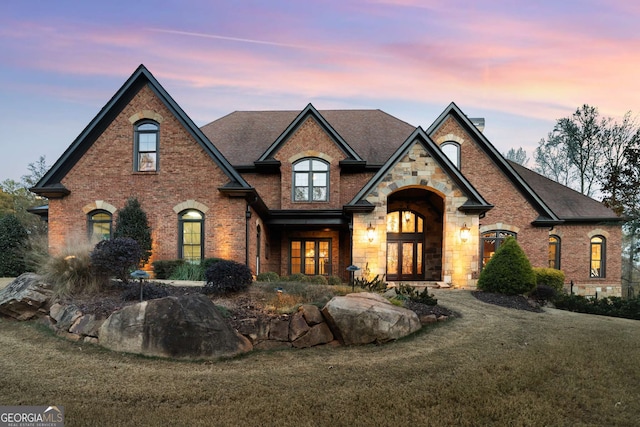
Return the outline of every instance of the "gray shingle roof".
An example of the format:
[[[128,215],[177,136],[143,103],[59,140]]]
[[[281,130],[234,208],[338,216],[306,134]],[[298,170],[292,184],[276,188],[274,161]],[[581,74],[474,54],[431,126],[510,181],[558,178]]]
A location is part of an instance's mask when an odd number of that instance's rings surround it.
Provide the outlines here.
[[[621,219],[610,209],[601,203],[574,190],[541,175],[517,163],[510,161],[511,165],[515,170],[539,196],[550,209],[561,219],[567,221],[595,220],[599,219],[603,221],[620,221]]]
[[[252,165],[271,145],[297,116],[301,111],[236,111],[204,126],[200,129],[234,166]],[[324,117],[353,150],[369,164],[382,165],[415,129],[415,127],[380,110],[319,110],[320,114]]]

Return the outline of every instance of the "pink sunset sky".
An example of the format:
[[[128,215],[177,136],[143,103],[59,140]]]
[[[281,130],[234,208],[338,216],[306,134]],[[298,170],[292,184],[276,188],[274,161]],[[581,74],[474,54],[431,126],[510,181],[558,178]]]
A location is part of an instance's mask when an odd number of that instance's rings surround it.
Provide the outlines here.
[[[603,115],[619,118],[626,112],[640,113],[640,29],[640,3],[618,0],[596,1],[473,1],[440,0],[238,1],[186,0],[175,1],[65,1],[3,0],[0,6],[0,179],[18,179],[27,172],[27,165],[43,154],[51,165],[123,84],[140,63],[145,65],[199,127],[235,110],[301,110],[310,102],[318,109],[381,109],[415,126],[428,127],[452,100],[470,117],[486,118],[485,134],[502,153],[523,146],[531,155],[541,138],[545,138],[558,118],[569,116],[582,104],[597,106]]]

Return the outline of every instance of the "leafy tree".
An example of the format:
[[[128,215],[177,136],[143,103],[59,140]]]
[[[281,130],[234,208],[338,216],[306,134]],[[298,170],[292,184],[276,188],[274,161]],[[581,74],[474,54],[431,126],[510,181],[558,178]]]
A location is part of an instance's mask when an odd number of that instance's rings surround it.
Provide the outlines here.
[[[13,202],[13,198],[10,194],[6,193],[1,189],[0,190],[0,217],[7,214],[14,213]]]
[[[16,277],[25,272],[26,269],[22,254],[24,247],[27,243],[28,234],[26,230],[15,215],[9,214],[0,218],[0,276],[12,277]]]
[[[526,167],[530,159],[526,151],[521,147],[516,150],[512,148],[503,156],[508,160],[511,160],[521,165]]]
[[[151,256],[152,242],[151,231],[145,211],[142,208],[137,198],[129,198],[126,203],[123,209],[118,212],[114,233],[114,238],[123,237],[128,237],[134,239],[139,245],[142,251],[140,256],[139,263],[146,264]]]
[[[0,215],[3,213],[3,207],[8,201],[6,195],[8,195],[11,201],[11,208],[9,212],[14,213],[30,235],[46,234],[47,228],[45,222],[35,215],[28,212],[29,208],[45,204],[47,203],[46,199],[38,196],[29,190],[32,187],[42,178],[48,169],[45,158],[46,157],[42,156],[37,161],[28,165],[29,174],[22,176],[20,182],[10,179],[6,179],[0,183],[0,189],[4,195],[0,199]]]
[[[536,287],[536,277],[529,261],[514,237],[508,237],[501,245],[482,270],[477,284],[478,288],[484,291],[500,293],[508,295],[515,295],[529,293]]]

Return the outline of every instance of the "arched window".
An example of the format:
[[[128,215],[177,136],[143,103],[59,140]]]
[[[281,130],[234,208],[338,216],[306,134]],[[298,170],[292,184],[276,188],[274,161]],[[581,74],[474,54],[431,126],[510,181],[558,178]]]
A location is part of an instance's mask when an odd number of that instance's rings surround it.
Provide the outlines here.
[[[561,244],[560,237],[553,235],[549,235],[548,260],[548,267],[555,269],[560,269],[560,263],[561,255],[560,257],[561,249]]]
[[[606,245],[606,239],[602,236],[598,235],[591,238],[590,243],[590,278],[605,278]]]
[[[456,168],[460,169],[460,145],[456,142],[450,141],[442,143],[440,147],[442,151],[451,161],[456,167]]]
[[[179,213],[179,258],[193,262],[203,260],[204,250],[204,217],[203,213],[197,210],[190,209]]]
[[[513,232],[504,230],[493,230],[481,234],[481,240],[481,267],[483,268],[507,237],[511,236],[517,239],[517,234]]]
[[[298,202],[309,202],[328,201],[329,165],[325,161],[315,158],[303,159],[297,162],[293,166],[293,201]]]
[[[111,238],[112,230],[112,214],[105,210],[93,210],[87,215],[88,223],[88,235],[90,240],[107,240]]]
[[[134,143],[135,149],[135,154],[134,165],[135,171],[143,172],[158,171],[158,156],[159,134],[159,124],[153,121],[146,120],[137,123],[135,126],[135,139]]]

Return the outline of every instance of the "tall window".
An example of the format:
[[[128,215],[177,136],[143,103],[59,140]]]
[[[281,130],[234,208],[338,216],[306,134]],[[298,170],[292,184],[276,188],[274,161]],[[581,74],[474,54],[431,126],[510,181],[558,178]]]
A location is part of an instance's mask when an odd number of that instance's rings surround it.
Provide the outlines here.
[[[407,208],[406,210],[391,211],[387,215],[387,279],[392,280],[424,280],[424,253],[425,229],[423,217]]]
[[[548,259],[548,264],[549,268],[560,269],[560,248],[561,250],[560,241],[560,237],[554,235],[549,236]]]
[[[88,213],[88,231],[89,239],[103,240],[107,240],[111,238],[112,230],[112,215],[110,212],[102,210],[96,210]]]
[[[148,121],[139,122],[135,127],[135,170],[140,172],[157,171],[158,169],[158,153],[159,131],[159,126],[156,122]]]
[[[460,146],[457,142],[450,141],[442,143],[440,147],[442,151],[451,161],[459,170],[460,168]]]
[[[507,237],[511,236],[515,238],[517,237],[516,233],[510,231],[500,230],[496,230],[483,233],[481,237],[481,257],[482,263],[481,267],[484,267]]]
[[[293,201],[328,201],[329,164],[319,159],[304,159],[293,164]]]
[[[290,269],[291,274],[302,273],[306,275],[331,275],[331,266],[330,239],[311,239],[309,240],[292,240],[290,247],[290,258],[291,262]]]
[[[606,241],[603,236],[595,236],[591,238],[590,245],[590,278],[604,278],[605,276],[606,244],[605,246]]]
[[[185,210],[179,216],[179,228],[180,232],[179,253],[179,258],[191,261],[198,261],[203,258],[204,250],[204,216],[200,211],[194,210]]]

